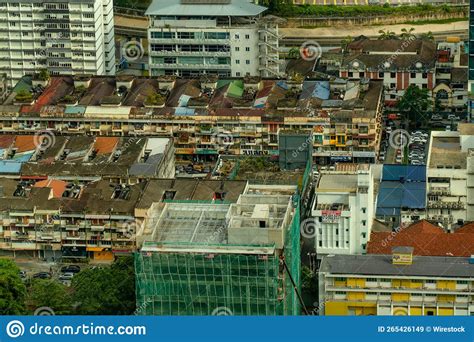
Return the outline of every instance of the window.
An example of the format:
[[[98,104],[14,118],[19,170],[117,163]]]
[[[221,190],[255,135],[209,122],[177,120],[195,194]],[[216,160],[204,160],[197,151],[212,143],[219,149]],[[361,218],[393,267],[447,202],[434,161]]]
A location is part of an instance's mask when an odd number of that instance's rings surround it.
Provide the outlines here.
[[[322,247],[322,241],[320,239],[318,246],[319,244],[319,247]]]
[[[424,281],[426,282],[424,283],[430,284],[434,284],[437,282],[434,280],[429,279]]]
[[[250,60],[246,60],[246,64],[249,65],[250,64]]]
[[[369,282],[377,282],[377,278],[367,278],[366,281]]]
[[[365,226],[366,226],[366,220],[362,220],[362,225]]]
[[[238,60],[235,60],[235,64],[240,64],[240,60],[236,59]]]
[[[460,280],[459,280],[455,283],[460,284],[468,284],[468,281]]]
[[[366,233],[362,233],[361,235],[363,239],[364,238],[365,240],[366,236]]]
[[[366,213],[366,208],[362,208],[362,213],[366,214],[364,213]]]
[[[390,88],[394,89],[395,87],[396,89],[396,84],[395,83],[391,83],[390,86]]]
[[[346,292],[342,291],[336,291],[335,294],[340,295],[346,295]]]
[[[353,72],[348,72],[348,77],[353,77]]]
[[[250,47],[246,47],[245,49],[248,53],[250,51]]]
[[[428,89],[427,84],[423,84],[422,87],[422,89],[427,89],[427,87]]]
[[[236,72],[236,77],[240,77],[241,76],[241,72]]]
[[[422,73],[422,78],[425,79],[427,78],[427,73]]]
[[[245,37],[245,39],[250,39],[250,35],[248,34],[246,34]]]
[[[365,72],[359,72],[359,77],[361,77],[361,78],[365,76]]]
[[[390,75],[391,78],[395,78],[396,77],[396,73],[395,72],[391,72]]]
[[[379,78],[383,78],[384,76],[384,72],[379,72],[378,75]]]
[[[237,52],[241,50],[240,49],[239,47],[235,47],[235,51]]]
[[[240,39],[240,38],[239,34],[235,34],[234,37],[236,40]]]

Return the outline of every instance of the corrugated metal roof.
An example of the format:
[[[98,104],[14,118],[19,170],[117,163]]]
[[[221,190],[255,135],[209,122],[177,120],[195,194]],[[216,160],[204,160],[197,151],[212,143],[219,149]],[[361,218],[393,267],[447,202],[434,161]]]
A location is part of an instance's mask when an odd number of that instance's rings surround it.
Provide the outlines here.
[[[382,173],[382,181],[399,181],[403,179],[404,181],[421,182],[426,182],[426,166],[422,165],[384,165]]]
[[[407,182],[403,183],[396,181],[383,181],[380,185],[377,201],[377,208],[376,215],[390,215],[391,212],[399,212],[401,208],[421,209],[426,207],[426,182]]]
[[[64,111],[65,114],[84,114],[86,109],[86,107],[84,106],[66,106],[65,110]]]
[[[11,161],[0,161],[0,174],[19,174],[20,172],[22,163],[21,162]]]
[[[183,4],[178,0],[154,0],[148,8],[145,14],[148,15],[179,16],[254,16],[264,12],[267,8],[256,5],[246,0],[231,0],[231,2],[227,4]]]

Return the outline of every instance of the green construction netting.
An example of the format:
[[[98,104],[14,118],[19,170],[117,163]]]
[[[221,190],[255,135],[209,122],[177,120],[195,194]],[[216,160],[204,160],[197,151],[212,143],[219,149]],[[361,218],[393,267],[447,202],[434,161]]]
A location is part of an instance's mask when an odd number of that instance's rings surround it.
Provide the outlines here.
[[[135,254],[137,306],[137,314],[144,315],[209,315],[223,312],[235,315],[299,315],[300,305],[292,283],[277,253],[273,255],[258,255],[221,253],[217,254],[203,253],[171,253],[144,252]],[[293,221],[287,229],[283,257],[299,291],[300,284],[299,199],[295,199],[296,210]]]

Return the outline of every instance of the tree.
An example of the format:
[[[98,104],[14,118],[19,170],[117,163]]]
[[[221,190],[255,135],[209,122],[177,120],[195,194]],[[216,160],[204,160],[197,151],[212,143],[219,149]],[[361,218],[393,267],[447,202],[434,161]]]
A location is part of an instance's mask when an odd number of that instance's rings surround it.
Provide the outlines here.
[[[405,91],[404,95],[402,96],[397,105],[405,121],[405,127],[414,126],[425,123],[428,119],[427,111],[430,104],[429,94],[427,89],[423,89],[417,86],[418,85],[411,84]]]
[[[118,259],[109,267],[90,269],[86,269],[75,276],[72,281],[73,293],[73,302],[77,306],[76,310],[76,314],[87,315],[130,315],[136,310],[135,297],[135,278],[133,261],[133,257],[123,257]]]
[[[52,309],[56,315],[64,315],[71,314],[72,308],[71,296],[66,286],[54,280],[48,279],[49,280],[38,279],[34,279],[29,287],[28,306],[31,307],[33,312],[38,308],[43,307],[47,307]]]
[[[341,41],[341,48],[344,50],[346,50],[348,45],[354,40],[352,36],[348,35],[347,37],[342,40]]]
[[[289,51],[288,54],[288,58],[295,59],[299,58],[300,56],[300,49],[296,47],[292,47]]]
[[[420,34],[419,37],[420,39],[424,40],[428,40],[433,41],[434,39],[433,33],[430,31],[428,31],[428,32]]]
[[[395,32],[388,30],[379,30],[379,35],[378,39],[381,40],[398,39],[397,34],[396,36]]]
[[[26,288],[19,275],[20,269],[10,260],[4,259],[0,259],[0,315],[20,315],[25,313],[25,308]]]
[[[33,98],[32,94],[28,91],[24,89],[20,89],[16,94],[15,96],[15,100],[19,102],[31,102]]]
[[[38,78],[43,81],[48,81],[50,79],[50,75],[47,69],[41,69],[38,75]]]
[[[400,38],[404,40],[409,40],[416,37],[414,33],[413,33],[415,29],[414,28],[410,28],[408,31],[406,28],[402,28],[401,31]]]

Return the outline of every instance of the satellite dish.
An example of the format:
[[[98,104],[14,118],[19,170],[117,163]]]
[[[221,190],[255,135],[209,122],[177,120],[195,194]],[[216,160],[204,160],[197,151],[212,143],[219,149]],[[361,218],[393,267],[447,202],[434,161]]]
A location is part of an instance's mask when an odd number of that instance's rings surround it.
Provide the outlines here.
[[[422,68],[422,66],[423,66],[421,62],[418,62],[415,64],[416,68],[420,69],[418,68]]]
[[[389,68],[391,64],[387,61],[385,63],[384,61],[384,66],[385,68]]]
[[[352,64],[354,68],[358,68],[359,66],[359,62],[355,61],[356,62],[352,62],[354,63]]]

